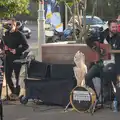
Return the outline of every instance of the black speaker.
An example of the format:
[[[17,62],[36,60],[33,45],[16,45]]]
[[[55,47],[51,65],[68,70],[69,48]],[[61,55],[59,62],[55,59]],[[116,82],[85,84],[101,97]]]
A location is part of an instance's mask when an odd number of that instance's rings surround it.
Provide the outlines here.
[[[33,80],[26,79],[25,81],[26,93],[27,98],[32,99],[30,98],[34,99],[38,98],[44,102],[46,105],[46,103],[59,105],[66,106],[69,102],[69,97],[70,93],[75,86],[76,84],[76,80],[74,78],[74,73],[73,69],[74,65],[70,64],[55,64],[47,65],[47,67],[45,70],[45,65],[44,67],[42,66],[41,68],[41,63],[43,66],[44,64],[37,61],[34,61],[34,63],[31,63],[31,67],[30,72],[32,69],[35,73],[34,69],[36,70],[39,75],[40,71],[44,76],[49,73],[50,73],[50,77],[42,80],[34,80],[34,77]],[[38,70],[37,68],[38,66]],[[33,76],[33,73],[32,74]]]
[[[70,93],[72,90],[74,86],[74,83],[71,79],[70,81],[68,80],[61,79],[61,81],[53,80],[54,81],[50,80],[46,81],[47,80],[33,80],[35,79],[31,80],[27,79],[25,80],[26,94],[26,98],[31,99],[39,99],[45,103],[45,104],[49,104],[53,105],[54,104],[58,105],[65,106],[69,103],[69,97]]]
[[[35,60],[31,61],[31,62],[28,68],[28,77],[31,78],[45,78],[49,76],[49,74],[48,69],[49,71],[48,67],[49,65],[47,63],[41,62]],[[47,73],[48,73],[48,74],[47,75]]]
[[[59,79],[57,80],[62,79],[73,79],[74,75],[74,73],[73,69],[74,65],[72,64],[52,64],[50,67],[50,75],[51,79]]]

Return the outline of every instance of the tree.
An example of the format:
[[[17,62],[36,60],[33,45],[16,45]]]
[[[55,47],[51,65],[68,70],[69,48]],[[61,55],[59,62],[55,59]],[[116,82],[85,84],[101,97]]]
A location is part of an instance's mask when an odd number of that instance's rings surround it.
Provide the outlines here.
[[[116,18],[119,13],[120,15],[120,6],[119,8],[120,4],[120,0],[97,0],[97,3],[95,15],[100,17],[101,18],[102,18],[106,20],[108,20],[112,18]],[[94,0],[88,0],[87,12],[89,15],[92,11],[92,7],[93,7]]]
[[[3,10],[0,10],[0,17],[10,17],[14,16],[18,14],[23,14],[24,13],[28,14],[29,12],[28,8],[29,4],[29,0],[0,0],[0,8]]]
[[[111,7],[115,17],[119,14],[120,14],[120,6],[119,8],[120,4],[120,0],[107,0],[109,8],[110,7]]]
[[[71,18],[70,22],[74,23],[73,24],[73,39],[78,43],[84,42],[87,36],[89,29],[90,25],[86,25],[86,14],[87,4],[87,0],[56,0],[59,2],[64,2],[68,9],[70,13],[72,18]],[[96,4],[97,0],[94,0],[94,3],[92,9],[92,19],[93,19],[95,12]],[[75,26],[77,20],[77,26],[80,31],[79,35],[77,38],[75,32]],[[83,15],[83,24],[81,18]]]

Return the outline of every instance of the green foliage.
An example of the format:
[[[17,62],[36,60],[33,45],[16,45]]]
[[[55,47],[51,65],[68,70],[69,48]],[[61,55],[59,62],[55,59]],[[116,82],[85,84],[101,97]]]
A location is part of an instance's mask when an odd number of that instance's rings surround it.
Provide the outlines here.
[[[73,5],[73,0],[57,0],[57,2],[61,2],[72,3]],[[82,0],[76,0],[76,1],[80,2]]]
[[[29,14],[28,6],[29,4],[29,0],[0,0],[0,7],[3,6],[8,9],[6,10],[8,11],[1,11],[0,9],[0,17],[8,17],[15,16],[15,15],[24,13]]]
[[[120,14],[120,0],[108,0],[109,2],[109,8],[110,6],[113,10],[115,16],[118,14]]]
[[[97,6],[96,10],[95,15],[105,19],[107,20],[112,18],[116,18],[117,15],[120,14],[120,6],[119,8],[120,4],[120,0],[98,0]],[[87,13],[90,14],[91,14],[92,10],[92,5],[93,7],[94,0],[88,0],[87,7]]]
[[[34,2],[39,2],[41,0],[31,0]]]
[[[74,0],[57,0],[58,4],[62,2],[66,3],[69,7],[72,7],[73,6],[73,2],[72,1]]]

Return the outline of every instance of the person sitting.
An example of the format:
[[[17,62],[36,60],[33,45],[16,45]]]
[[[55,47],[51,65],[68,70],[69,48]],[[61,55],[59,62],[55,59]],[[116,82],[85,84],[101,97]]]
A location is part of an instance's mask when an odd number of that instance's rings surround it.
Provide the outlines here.
[[[114,54],[115,60],[115,64],[109,65],[109,64],[106,66],[103,65],[103,60],[99,61],[98,61],[92,65],[88,71],[88,72],[85,77],[86,85],[88,85],[90,87],[97,93],[96,91],[92,80],[93,80],[93,78],[97,77],[101,77],[101,69],[102,71],[102,72],[104,76],[103,75],[104,79],[103,77],[104,80],[106,76],[106,79],[108,79],[108,81],[106,80],[103,81],[107,83],[105,84],[107,84],[112,81],[116,86],[117,77],[118,78],[117,76],[120,76],[120,68],[119,70],[120,62],[120,54]],[[111,45],[112,49],[119,50],[120,50],[120,37],[117,31],[117,20],[110,20],[108,23],[108,29],[107,29],[104,31],[100,33],[99,38],[98,40],[98,38],[94,38],[94,36],[90,35],[86,40],[86,44],[92,49],[97,51],[98,49],[96,44],[95,41],[99,41],[98,42]],[[114,74],[109,74],[108,76],[109,71],[109,67],[110,68],[112,72],[113,71],[115,70],[116,71],[112,73]],[[99,50],[100,54],[102,54],[102,50]]]

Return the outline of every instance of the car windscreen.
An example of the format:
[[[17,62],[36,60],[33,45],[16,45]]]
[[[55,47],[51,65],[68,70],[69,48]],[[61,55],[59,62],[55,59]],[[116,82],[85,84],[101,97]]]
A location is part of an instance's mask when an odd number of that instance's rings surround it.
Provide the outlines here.
[[[86,18],[86,24],[89,25],[87,24],[94,25],[99,24],[103,24],[103,21],[101,19],[97,18],[92,18],[94,19],[90,18]],[[82,20],[83,22],[83,17]]]

